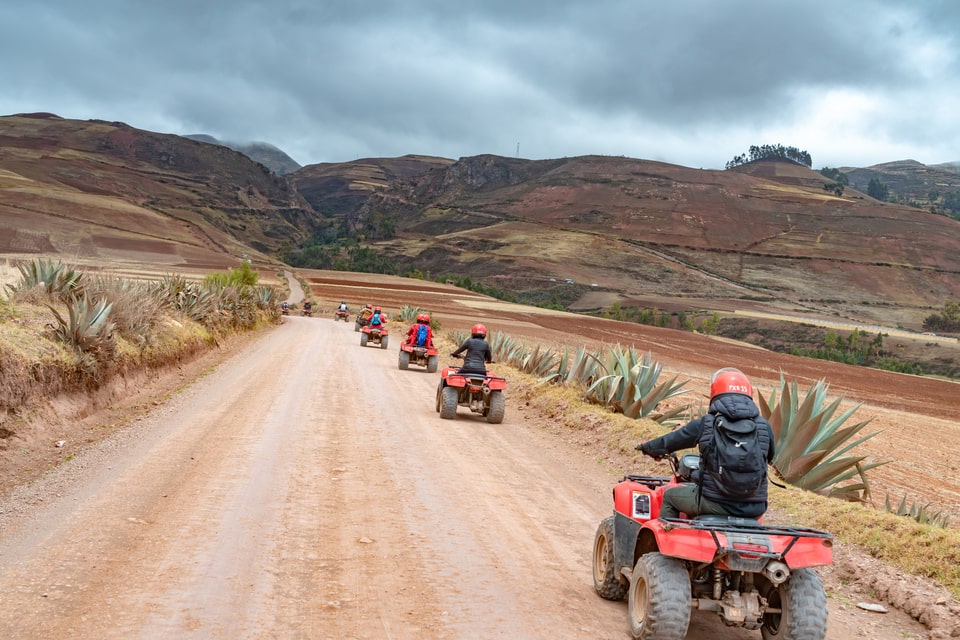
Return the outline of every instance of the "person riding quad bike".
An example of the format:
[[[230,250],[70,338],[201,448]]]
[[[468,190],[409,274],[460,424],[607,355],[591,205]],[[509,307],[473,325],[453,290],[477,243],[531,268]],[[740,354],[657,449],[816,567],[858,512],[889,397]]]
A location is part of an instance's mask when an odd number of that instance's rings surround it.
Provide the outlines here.
[[[432,329],[430,325],[430,316],[427,314],[419,314],[416,318],[416,323],[409,328],[406,336],[405,343],[416,346],[433,347],[433,338]]]
[[[459,348],[450,354],[454,357],[459,357],[465,352],[463,365],[458,370],[462,373],[469,373],[486,374],[486,363],[493,363],[491,349],[485,338],[488,332],[484,325],[478,323],[472,327],[470,336]]]
[[[661,517],[676,518],[683,512],[689,519],[701,514],[758,519],[767,509],[767,467],[775,452],[775,440],[771,425],[761,414],[752,397],[753,390],[749,379],[737,368],[723,368],[713,374],[710,387],[710,405],[706,414],[689,422],[681,428],[641,444],[635,447],[646,455],[659,459],[673,452],[697,445],[701,453],[700,482],[684,484],[664,491]]]

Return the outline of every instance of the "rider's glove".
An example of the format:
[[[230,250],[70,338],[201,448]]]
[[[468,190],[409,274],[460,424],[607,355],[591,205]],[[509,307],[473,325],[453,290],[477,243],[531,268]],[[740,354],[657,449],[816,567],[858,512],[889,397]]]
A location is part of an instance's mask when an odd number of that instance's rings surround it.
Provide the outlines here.
[[[647,441],[636,446],[635,449],[641,451],[645,455],[649,456],[657,460],[667,453],[662,450],[655,450],[651,445],[650,441]]]

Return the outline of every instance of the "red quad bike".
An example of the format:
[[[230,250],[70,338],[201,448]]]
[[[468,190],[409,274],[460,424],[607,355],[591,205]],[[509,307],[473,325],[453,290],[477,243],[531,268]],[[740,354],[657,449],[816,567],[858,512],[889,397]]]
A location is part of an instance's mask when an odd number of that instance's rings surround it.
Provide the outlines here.
[[[379,345],[382,350],[388,348],[388,331],[386,326],[372,327],[368,324],[363,326],[360,338],[360,345],[366,347],[368,344]]]
[[[627,475],[614,488],[614,514],[600,522],[595,538],[592,563],[595,589],[602,598],[617,601],[627,596],[632,637],[647,640],[682,640],[686,635],[692,608],[716,612],[727,625],[760,630],[763,640],[823,640],[827,625],[827,605],[823,584],[812,567],[832,564],[832,535],[812,529],[761,524],[759,520],[721,516],[669,519],[659,517],[664,491],[683,482],[692,482],[700,463],[698,454],[668,455],[674,477]]]
[[[489,375],[460,373],[457,367],[445,367],[442,371],[436,397],[436,410],[443,419],[455,419],[458,405],[468,407],[471,412],[478,413],[485,417],[488,423],[495,424],[502,423],[505,413],[505,399],[506,379]]]
[[[348,322],[349,318],[349,311],[342,311],[338,309],[335,311],[334,318],[335,322],[339,320],[343,320],[344,322]]]
[[[437,348],[430,346],[417,346],[404,341],[400,347],[398,365],[399,370],[407,370],[410,364],[414,364],[420,366],[425,366],[429,373],[435,373],[438,368],[439,358]]]

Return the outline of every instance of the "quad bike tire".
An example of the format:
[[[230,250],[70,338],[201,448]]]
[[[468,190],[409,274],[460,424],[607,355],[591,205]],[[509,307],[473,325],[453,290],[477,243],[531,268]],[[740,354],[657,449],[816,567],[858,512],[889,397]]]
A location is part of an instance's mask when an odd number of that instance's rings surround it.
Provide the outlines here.
[[[594,585],[598,594],[606,600],[619,601],[625,597],[629,589],[629,583],[617,569],[615,561],[614,530],[614,516],[609,516],[599,524],[595,537],[593,559],[593,571]]]
[[[357,323],[355,323],[355,327],[354,330],[355,332],[359,332],[360,330],[360,325]]]
[[[773,608],[780,608],[782,612],[766,614],[763,618],[761,633],[763,640],[820,640],[825,637],[827,629],[827,602],[824,587],[818,575],[813,569],[802,568],[794,571],[787,581],[778,586],[768,585],[767,589],[761,589],[761,593],[767,598],[769,606]]]
[[[503,421],[505,413],[505,397],[502,391],[495,390],[490,392],[490,402],[489,409],[485,416],[488,423],[495,424],[499,424]]]
[[[362,333],[360,337],[360,345],[364,347],[367,346],[368,342],[368,334],[364,333]]]
[[[443,387],[440,392],[440,396],[439,400],[440,406],[440,417],[444,419],[455,419],[458,402],[458,392],[456,388],[452,387]]]
[[[439,362],[439,356],[429,356],[427,363],[427,372],[431,373],[435,373],[437,371]]]
[[[441,409],[441,403],[442,387],[438,387],[436,395],[436,399],[435,410],[439,413]]]
[[[407,370],[409,366],[410,359],[410,355],[408,352],[401,349],[399,353],[398,364],[398,368],[401,370]]]
[[[383,336],[381,337],[380,348],[383,349],[387,349],[388,347],[388,336]]]
[[[689,576],[680,560],[653,551],[640,557],[632,573],[628,593],[628,608],[633,638],[643,640],[683,640],[686,636],[690,618],[691,589]]]

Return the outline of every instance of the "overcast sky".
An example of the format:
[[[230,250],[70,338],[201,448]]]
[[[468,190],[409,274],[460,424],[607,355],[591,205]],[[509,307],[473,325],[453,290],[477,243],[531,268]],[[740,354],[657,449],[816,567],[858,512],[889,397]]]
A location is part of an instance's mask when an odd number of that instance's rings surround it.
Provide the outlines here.
[[[717,169],[753,144],[783,144],[809,151],[815,166],[863,166],[909,158],[931,165],[960,159],[960,2],[953,0],[27,0],[0,0],[0,115],[45,110],[67,118],[119,120],[141,129],[176,134],[206,133],[227,141],[269,141],[302,165],[413,153],[457,158],[487,153],[536,159],[593,154],[618,155]]]

